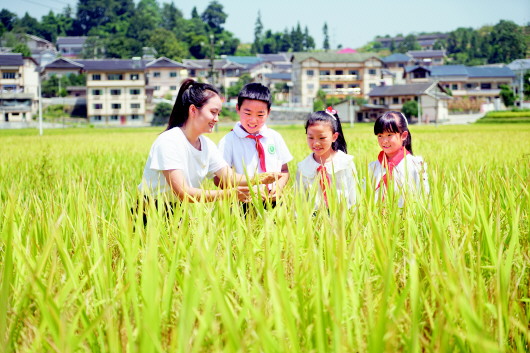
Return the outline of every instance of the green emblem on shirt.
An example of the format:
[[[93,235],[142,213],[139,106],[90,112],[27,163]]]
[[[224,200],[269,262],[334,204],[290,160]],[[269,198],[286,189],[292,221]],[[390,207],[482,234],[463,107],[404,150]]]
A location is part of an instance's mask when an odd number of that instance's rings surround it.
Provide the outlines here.
[[[268,150],[269,154],[274,154],[276,150],[274,145],[268,145]]]

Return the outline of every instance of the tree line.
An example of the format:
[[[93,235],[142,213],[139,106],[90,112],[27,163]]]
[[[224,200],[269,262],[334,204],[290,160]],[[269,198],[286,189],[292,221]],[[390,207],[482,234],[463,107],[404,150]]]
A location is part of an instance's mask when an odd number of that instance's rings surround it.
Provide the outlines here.
[[[154,48],[159,56],[163,56],[176,60],[187,58],[201,59],[210,56],[210,43],[213,35],[215,55],[249,55],[257,53],[274,53],[290,51],[301,51],[315,49],[315,43],[306,26],[302,32],[301,25],[279,32],[264,29],[259,16],[256,31],[256,39],[252,45],[245,46],[230,32],[223,28],[228,16],[223,9],[223,5],[216,1],[211,1],[201,14],[194,6],[188,19],[172,2],[159,5],[157,0],[140,0],[136,6],[134,0],[78,0],[75,12],[69,5],[60,13],[50,12],[39,21],[26,12],[21,18],[7,9],[0,10],[0,35],[2,39],[2,46],[12,47],[13,51],[29,55],[29,50],[20,40],[22,34],[33,34],[55,43],[58,36],[88,36],[82,58],[129,58],[143,55],[147,48]]]
[[[447,38],[437,40],[434,44],[433,49],[439,50],[441,49],[446,50],[447,55],[450,60],[451,64],[478,65],[500,63],[508,63],[516,59],[525,58],[529,49],[530,39],[530,25],[524,26],[520,26],[511,21],[504,20],[500,20],[495,26],[484,26],[478,29],[468,28],[462,27],[447,33]],[[391,42],[390,53],[405,53],[411,50],[421,50],[421,47],[417,40],[418,36],[411,34],[407,34],[400,43]],[[366,51],[379,52],[383,50],[381,43],[374,40],[362,48]],[[440,34],[438,33],[421,33],[424,34]],[[403,37],[401,34],[396,37]],[[386,38],[391,38],[387,34]]]

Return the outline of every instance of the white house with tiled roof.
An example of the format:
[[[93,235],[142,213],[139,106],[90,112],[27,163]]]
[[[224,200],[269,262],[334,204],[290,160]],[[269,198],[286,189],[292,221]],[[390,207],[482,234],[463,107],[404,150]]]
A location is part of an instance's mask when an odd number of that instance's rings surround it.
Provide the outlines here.
[[[292,75],[294,94],[293,98],[294,102],[302,106],[311,106],[319,90],[323,90],[327,95],[342,98],[349,96],[355,96],[364,97],[371,89],[379,84],[382,78],[381,73],[383,63],[380,58],[369,53],[344,53],[318,52],[312,53],[302,52],[300,53],[292,53]]]
[[[178,90],[182,81],[188,77],[188,66],[185,65],[164,57],[161,57],[146,64],[145,68],[148,84],[149,86],[153,87],[153,96],[160,98],[164,97],[168,94],[175,98],[178,93]]]
[[[36,113],[38,100],[38,67],[36,62],[31,58],[25,58],[19,53],[11,54],[0,54],[0,121],[5,122],[22,121],[31,120],[32,114]]]

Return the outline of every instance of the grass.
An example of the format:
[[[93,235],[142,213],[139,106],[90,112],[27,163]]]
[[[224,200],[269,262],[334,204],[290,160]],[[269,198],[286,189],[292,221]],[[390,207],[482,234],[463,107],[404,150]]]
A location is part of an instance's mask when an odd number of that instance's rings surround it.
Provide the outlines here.
[[[149,225],[129,214],[138,197],[136,190],[151,143],[162,129],[72,129],[48,130],[39,138],[35,130],[0,131],[0,211],[0,346],[4,352],[220,352],[258,351],[271,352],[521,352],[530,350],[530,281],[529,209],[530,124],[512,125],[412,126],[414,152],[427,160],[432,195],[426,202],[408,202],[402,210],[390,199],[383,205],[374,203],[370,186],[363,192],[356,210],[348,212],[330,197],[330,212],[313,212],[312,202],[293,191],[291,180],[282,205],[266,212],[255,202],[256,212],[245,218],[233,199],[215,204],[183,205],[168,223],[163,213],[149,207]],[[360,180],[367,179],[367,165],[380,152],[370,126],[361,124],[345,129],[350,154],[354,155]],[[302,126],[276,128],[283,135],[294,157],[290,170],[309,153]],[[230,129],[226,127],[209,136],[216,142]]]

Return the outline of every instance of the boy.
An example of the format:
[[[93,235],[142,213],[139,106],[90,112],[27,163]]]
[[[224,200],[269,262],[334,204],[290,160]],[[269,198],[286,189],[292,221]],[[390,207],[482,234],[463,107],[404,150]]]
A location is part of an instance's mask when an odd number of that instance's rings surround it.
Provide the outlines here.
[[[293,158],[280,134],[265,125],[270,112],[272,101],[270,90],[265,86],[259,83],[249,83],[243,87],[239,94],[236,109],[240,120],[228,134],[222,138],[219,144],[219,148],[226,162],[235,169],[237,173],[243,174],[247,173],[250,178],[257,173],[272,172],[281,173],[276,183],[269,185],[268,198],[274,202],[285,186],[289,178],[289,173],[287,163]]]

